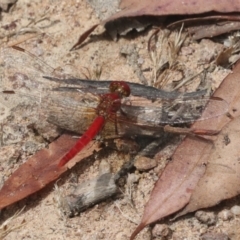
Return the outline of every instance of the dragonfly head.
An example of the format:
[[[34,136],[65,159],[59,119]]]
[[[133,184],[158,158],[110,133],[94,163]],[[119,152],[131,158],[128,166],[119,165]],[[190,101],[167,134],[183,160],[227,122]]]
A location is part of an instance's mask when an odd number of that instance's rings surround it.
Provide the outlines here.
[[[115,93],[113,92],[120,94],[120,97],[128,97],[130,95],[131,91],[129,86],[126,82],[122,81],[115,81],[111,82],[111,83],[109,87],[110,92]]]

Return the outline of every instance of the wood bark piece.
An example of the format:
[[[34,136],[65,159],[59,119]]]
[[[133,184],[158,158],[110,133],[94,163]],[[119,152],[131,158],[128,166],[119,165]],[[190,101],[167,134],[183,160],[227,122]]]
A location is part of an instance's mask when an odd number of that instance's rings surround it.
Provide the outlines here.
[[[67,203],[68,208],[67,212],[69,217],[73,217],[74,215],[78,214],[89,207],[112,196],[117,193],[118,188],[117,187],[115,183],[115,178],[114,174],[110,173],[105,173],[90,180],[84,182],[78,185],[72,194],[68,195],[65,199]]]

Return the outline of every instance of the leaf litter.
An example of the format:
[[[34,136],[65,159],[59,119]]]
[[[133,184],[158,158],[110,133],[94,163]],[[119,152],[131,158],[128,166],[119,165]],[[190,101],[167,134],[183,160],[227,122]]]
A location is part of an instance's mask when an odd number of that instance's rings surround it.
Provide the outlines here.
[[[211,37],[215,36],[238,29],[239,25],[240,17],[235,13],[239,11],[239,0],[235,0],[231,4],[223,2],[219,3],[218,1],[214,0],[203,2],[188,1],[187,3],[180,0],[175,0],[170,2],[166,0],[159,1],[157,0],[153,0],[149,5],[149,1],[141,1],[141,4],[137,1],[121,1],[120,6],[123,10],[116,13],[98,24],[94,25],[80,36],[78,40],[71,49],[72,50],[80,46],[85,40],[97,27],[100,24],[104,25],[107,30],[113,38],[116,38],[117,34],[125,34],[133,29],[140,30],[140,31],[153,24],[160,25],[166,21],[166,17],[173,16],[183,16],[182,20],[181,20],[176,23],[193,22],[193,27],[189,27],[193,35],[202,35],[194,38],[199,39],[206,37]],[[221,22],[225,20],[222,25],[227,24],[226,28],[224,27],[218,27],[215,21],[221,21]],[[208,23],[203,27],[205,21],[211,20],[214,22],[212,25]],[[187,15],[197,16],[191,18],[185,17]],[[159,18],[155,19],[151,16],[156,16]],[[174,19],[169,21],[174,24]],[[197,27],[200,21],[200,26],[198,30]],[[236,26],[230,26],[234,24],[236,20]],[[132,23],[134,27],[129,28]],[[228,20],[233,22],[229,23],[228,24]],[[142,28],[138,26],[142,24]],[[144,16],[143,20],[139,17],[143,17]],[[125,19],[126,23],[123,23]],[[119,20],[120,24],[117,24]],[[137,25],[135,25],[137,21]]]

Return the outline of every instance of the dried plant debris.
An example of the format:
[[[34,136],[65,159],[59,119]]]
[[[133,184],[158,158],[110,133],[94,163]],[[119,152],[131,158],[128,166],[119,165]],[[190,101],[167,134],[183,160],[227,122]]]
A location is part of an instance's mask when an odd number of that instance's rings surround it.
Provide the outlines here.
[[[77,215],[89,207],[94,205],[99,202],[111,197],[117,193],[118,189],[115,182],[115,175],[110,172],[110,166],[106,161],[102,160],[100,164],[100,168],[99,175],[78,185],[74,187],[72,193],[64,197],[59,188],[55,188],[56,190],[57,201],[62,213],[70,217]]]
[[[32,34],[33,35],[28,35],[19,42],[24,41],[34,38],[38,35],[44,35],[45,33],[45,29],[50,27],[59,22],[58,20],[52,21],[50,15],[50,10],[49,12],[45,12],[36,17],[26,21],[23,25],[19,26],[19,20],[14,21],[5,25],[3,25],[0,31],[0,39],[4,38],[9,39],[14,36],[16,36],[28,34]],[[18,42],[15,42],[10,45],[14,45],[19,44]]]
[[[225,47],[218,55],[215,61],[216,65],[226,67],[224,68],[229,68],[239,60],[240,56],[239,54],[240,50],[240,35],[239,31],[238,31],[227,37],[223,40],[223,43]]]
[[[67,196],[66,200],[68,204],[70,211],[66,211],[70,213],[70,217],[74,216],[74,215],[78,214],[89,207],[92,206],[101,201],[111,197],[112,196],[117,193],[117,187],[114,180],[115,179],[113,174],[109,173],[105,173],[95,178],[85,182],[76,187],[76,188],[73,193]]]
[[[152,82],[150,85],[154,86],[158,88],[163,88],[167,83],[170,77],[171,77],[170,72],[176,70],[180,69],[178,61],[178,56],[182,46],[186,38],[186,33],[182,33],[183,25],[179,32],[164,30],[157,29],[149,39],[148,48],[149,55],[152,62]],[[159,32],[159,37],[158,35]]]
[[[240,22],[228,21],[226,22],[221,20],[219,24],[216,24],[215,20],[212,24],[211,21],[214,18],[212,18],[209,17],[210,23],[208,21],[205,25],[204,20],[204,18],[202,18],[203,22],[198,26],[197,24],[192,26],[187,27],[188,31],[191,35],[193,40],[198,40],[206,38],[210,38],[218,36],[223,34],[232,32],[238,30],[239,30],[240,24]],[[189,19],[185,21],[181,21],[180,24],[184,23],[187,21],[200,21],[201,23],[201,19],[195,18],[197,19]],[[231,16],[229,16],[229,20],[231,20]]]
[[[107,22],[105,25],[106,30],[114,41],[117,41],[118,37],[127,35],[128,33],[134,30],[138,32],[141,32],[148,28],[149,26],[153,25],[157,25],[158,21],[158,19],[152,17],[146,16],[145,17],[133,18],[124,18],[118,19],[114,21]]]
[[[0,239],[1,239],[5,238],[8,234],[16,230],[17,229],[21,228],[26,224],[24,219],[22,220],[20,224],[13,224],[12,222],[19,216],[20,216],[23,211],[25,207],[24,206],[21,210],[17,211],[14,215],[3,222],[0,226]]]
[[[121,1],[120,7],[124,10],[118,11],[110,17],[98,24],[96,24],[82,34],[76,44],[72,48],[72,50],[78,47],[100,23],[106,28],[115,39],[117,35],[125,34],[133,29],[139,30],[143,30],[149,25],[154,25],[158,26],[162,23],[163,25],[167,18],[175,27],[183,23],[193,23],[194,28],[200,24],[200,29],[191,29],[193,34],[202,36],[198,39],[205,37],[211,37],[225,33],[235,29],[239,29],[238,25],[232,28],[231,24],[233,24],[240,21],[240,17],[236,14],[239,10],[239,3],[237,0],[230,3],[226,2],[222,2],[220,3],[213,0],[205,2],[201,1],[201,2],[190,1],[186,3],[179,0],[175,0],[170,3],[166,0],[158,1],[151,1],[150,5],[148,1],[141,1],[141,2],[133,0],[134,1]],[[216,21],[223,23],[227,21],[230,21],[230,27],[216,24]],[[178,15],[182,20],[175,22],[172,15]],[[213,21],[213,26],[209,25],[208,20]],[[192,18],[188,18],[189,14],[193,16]],[[209,29],[210,26],[214,29]]]

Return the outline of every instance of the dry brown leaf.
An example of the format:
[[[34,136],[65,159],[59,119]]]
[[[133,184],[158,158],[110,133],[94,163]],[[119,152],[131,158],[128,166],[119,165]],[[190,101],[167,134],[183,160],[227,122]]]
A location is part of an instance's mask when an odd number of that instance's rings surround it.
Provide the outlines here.
[[[240,26],[240,22],[233,22],[237,20],[238,19],[231,19],[234,15],[225,15],[221,16],[218,16],[217,18],[222,18],[222,20],[226,19],[226,22],[221,22],[220,24],[216,24],[216,22],[211,23],[207,22],[206,24],[196,25],[193,24],[187,28],[188,32],[192,37],[193,40],[196,40],[205,38],[209,38],[233,31],[238,30]],[[185,21],[179,21],[179,24],[183,24],[187,21],[191,22],[195,20],[197,22],[205,20],[211,20],[209,16],[204,19],[204,18],[189,19]],[[215,15],[215,20],[216,20],[216,16]],[[239,17],[237,17],[238,18],[239,21]],[[173,23],[176,24],[178,23]]]
[[[129,1],[121,1],[120,8],[124,10],[118,12],[105,20],[98,24],[106,25],[110,22],[120,19],[132,17],[147,16],[154,16],[189,15],[200,14],[213,12],[220,13],[236,13],[240,11],[240,1],[238,0],[233,1],[230,3],[226,1],[219,1],[215,0],[205,1],[186,1],[176,0],[172,1],[164,0],[140,1],[134,0]],[[98,25],[94,25],[89,29],[82,34],[75,45],[70,49],[72,50],[79,46],[91,33]],[[211,16],[210,14],[210,18],[219,19],[223,19],[233,21],[240,21],[240,16],[234,14],[234,19],[231,15],[227,16],[221,15]],[[197,21],[202,20],[200,16]],[[221,28],[217,30],[221,33]],[[225,31],[229,32],[226,28]]]
[[[186,1],[176,0],[172,1],[164,0],[139,1],[135,0],[127,1],[128,0],[123,0],[120,6],[123,10],[112,16],[107,21],[113,20],[120,17],[138,16],[147,15],[155,15],[159,16],[174,15],[197,14],[205,13],[212,11],[223,13],[236,12],[240,11],[240,2],[239,0],[231,2],[231,4],[229,4],[225,1],[210,0],[205,2],[203,1]]]
[[[200,180],[197,185],[192,195],[189,203],[177,216],[183,215],[189,212],[192,212],[202,208],[205,208],[213,206],[217,204],[222,200],[232,198],[240,193],[240,164],[239,162],[240,150],[239,146],[240,142],[239,136],[240,130],[240,119],[238,116],[228,124],[224,128],[218,136],[217,140],[214,143],[214,148],[211,155],[209,153],[208,162],[209,164],[204,175]]]
[[[1,209],[26,197],[33,193],[37,192],[51,182],[59,178],[59,176],[73,166],[78,162],[83,159],[91,155],[93,151],[97,149],[97,143],[91,144],[87,147],[79,154],[70,161],[66,166],[59,168],[58,163],[61,157],[67,152],[71,149],[76,142],[70,135],[63,135],[54,142],[50,144],[48,149],[43,149],[38,152],[17,169],[4,184],[4,185],[0,191],[0,209]]]
[[[205,151],[209,151],[209,148],[211,148],[211,143],[203,140],[200,143],[199,139],[190,139],[185,139],[185,140],[177,150],[173,156],[173,160],[168,164],[154,188],[151,194],[151,196],[145,208],[143,217],[141,223],[132,235],[131,239],[133,239],[138,232],[144,227],[149,224],[159,219],[175,212],[182,208],[187,204],[196,185],[199,180],[203,175],[205,170],[205,166],[197,162],[205,155]],[[186,155],[186,147],[190,151]]]
[[[212,138],[212,142],[198,138],[187,137],[179,146],[173,155],[171,163],[168,164],[155,186],[152,192],[149,200],[145,208],[143,216],[140,224],[131,236],[131,240],[147,225],[155,221],[178,211],[188,204],[199,180],[203,175],[210,156],[215,153],[217,157],[219,151],[222,146],[218,144],[218,139],[222,139],[222,134],[221,133],[217,139]],[[230,127],[227,124],[231,122],[232,118],[240,116],[240,63],[238,63],[232,74],[228,75],[214,94],[214,97],[218,97],[221,98],[229,103],[229,113],[233,116],[229,118],[228,114],[220,116],[216,118],[197,122],[192,127],[193,129],[220,130],[224,127],[232,129],[235,123],[231,123]],[[235,189],[229,194],[224,196],[224,192],[216,198],[220,201],[226,197],[237,195],[240,192]],[[234,161],[228,169],[232,169],[236,161],[236,156]],[[217,204],[215,198],[212,204]],[[203,115],[208,113],[204,111]],[[239,175],[233,175],[237,178]],[[225,135],[228,130],[224,131]],[[215,146],[215,140],[217,144]],[[236,152],[233,152],[235,156]],[[209,194],[213,194],[210,191]]]

